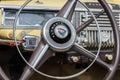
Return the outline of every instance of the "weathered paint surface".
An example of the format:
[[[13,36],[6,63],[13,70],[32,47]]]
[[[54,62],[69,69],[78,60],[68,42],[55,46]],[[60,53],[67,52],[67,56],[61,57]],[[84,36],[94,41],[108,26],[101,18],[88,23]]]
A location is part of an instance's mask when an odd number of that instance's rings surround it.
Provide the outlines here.
[[[39,6],[45,8],[60,8],[64,5],[67,0],[33,0],[26,6]],[[22,29],[16,31],[17,39],[20,40],[22,35],[23,35],[23,33],[31,35],[40,36],[41,32],[40,30],[36,29],[31,30],[27,29],[28,30]],[[0,6],[20,6],[27,0],[1,0],[0,2]],[[5,39],[9,40],[13,39],[13,30],[11,29],[2,29],[1,27],[0,32],[0,39]],[[111,3],[120,4],[120,0],[107,0],[108,3]],[[2,22],[2,17],[1,19],[2,15],[2,11],[0,7],[0,26]],[[98,0],[83,0],[81,1],[88,2],[95,2]],[[36,1],[39,1],[41,3],[36,3]]]
[[[32,0],[29,4],[29,6],[36,6],[49,7],[59,8],[63,6],[67,0],[39,0],[38,1],[40,1],[40,4],[35,2],[37,1],[37,0]],[[6,6],[4,5],[9,6],[7,5],[11,6],[10,5],[14,6],[12,5],[17,6],[19,6],[23,4],[26,0],[1,0],[0,3],[0,5],[2,5]],[[120,4],[120,0],[105,0],[109,3],[111,3]],[[95,2],[98,0],[82,0],[80,1],[89,2]]]

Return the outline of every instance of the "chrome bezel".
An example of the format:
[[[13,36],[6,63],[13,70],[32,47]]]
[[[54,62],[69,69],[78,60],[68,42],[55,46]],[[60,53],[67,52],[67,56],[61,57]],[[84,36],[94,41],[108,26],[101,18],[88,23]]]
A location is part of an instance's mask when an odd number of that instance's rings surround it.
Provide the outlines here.
[[[40,40],[39,37],[35,36],[27,35],[22,38],[22,39],[27,41],[24,43],[22,43],[22,46],[25,51],[33,51],[37,46]],[[31,38],[34,39],[32,38],[36,39],[35,44],[33,45],[31,45],[30,46],[29,41]]]

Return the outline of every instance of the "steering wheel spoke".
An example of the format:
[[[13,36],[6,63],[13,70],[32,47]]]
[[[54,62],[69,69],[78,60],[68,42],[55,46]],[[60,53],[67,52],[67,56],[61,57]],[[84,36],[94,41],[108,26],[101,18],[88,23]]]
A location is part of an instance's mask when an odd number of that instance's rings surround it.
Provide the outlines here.
[[[10,80],[7,75],[6,75],[0,65],[0,76],[2,80]]]
[[[42,66],[42,63],[43,65],[46,61],[47,59],[48,61],[48,58],[52,57],[52,53],[54,53],[49,49],[49,45],[47,43],[46,45],[42,43],[44,42],[42,41],[41,40],[38,46],[32,55],[29,61],[29,63],[31,66],[32,67],[29,66],[27,65],[24,70],[21,77],[20,76],[20,80],[27,80],[34,72],[35,71],[31,70],[31,67],[37,69],[38,68],[41,66]]]
[[[91,52],[79,45],[80,44],[75,43],[73,47],[72,46],[72,50],[76,51],[85,56],[93,60],[94,58],[95,60],[96,55],[95,54]],[[98,57],[97,56],[96,63],[97,63],[104,67],[105,68],[109,70],[111,67],[110,65],[103,61]]]
[[[88,25],[92,23],[94,20],[93,16],[92,18],[89,19],[85,22],[76,28],[76,32],[78,33],[87,27],[88,27]],[[101,15],[106,11],[102,10],[98,13],[100,14],[95,15],[95,18],[99,18],[100,16]]]
[[[71,20],[73,14],[77,3],[77,0],[68,0],[66,4],[64,6],[59,12],[57,15],[57,17],[63,17],[69,20]]]
[[[95,62],[98,63],[101,66],[106,69],[109,72],[107,74],[103,80],[106,80],[106,79],[108,80],[111,79],[111,76],[110,75],[113,75],[113,73],[111,72],[116,71],[114,70],[115,68],[114,68],[115,63],[114,62],[112,64],[109,64],[100,59],[99,57],[96,60]],[[93,60],[96,56],[94,53],[91,52],[81,46],[79,44],[75,43],[74,46],[72,47],[72,50],[76,51],[77,52]],[[109,76],[108,76],[109,75]]]
[[[92,59],[96,58],[95,57],[95,54],[94,54],[81,46],[78,44],[76,42],[72,48],[72,50],[76,51]]]

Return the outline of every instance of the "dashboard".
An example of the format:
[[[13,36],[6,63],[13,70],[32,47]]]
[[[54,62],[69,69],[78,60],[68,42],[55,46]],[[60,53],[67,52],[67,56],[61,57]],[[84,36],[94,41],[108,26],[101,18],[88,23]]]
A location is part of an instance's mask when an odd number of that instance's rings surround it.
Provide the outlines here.
[[[35,29],[42,30],[42,28],[47,21],[51,18],[55,17],[57,13],[59,10],[59,8],[53,9],[45,9],[41,8],[37,9],[35,7],[31,8],[33,7],[27,9],[27,8],[22,11],[19,17],[17,22],[17,26],[18,30],[21,29],[23,30],[21,31],[25,31],[26,29],[30,29],[34,30]],[[77,35],[77,38],[76,43],[77,43],[90,50],[96,51],[98,47],[99,41],[98,32],[95,21],[93,21],[90,25]],[[107,16],[106,13],[104,13],[98,17],[97,20],[101,30],[101,33],[99,33],[103,36],[101,38],[102,42],[102,45],[101,50],[109,52],[110,51],[111,51],[114,46],[114,37],[113,32],[111,26],[111,25]],[[7,29],[12,29],[15,18],[16,13],[18,12],[18,8],[14,7],[15,6],[11,7],[8,6],[4,7],[3,5],[2,10],[2,27],[0,28]],[[79,3],[77,3],[77,7],[76,8],[73,16],[71,21],[75,28],[82,24],[88,20],[92,17],[89,11]],[[95,2],[86,2],[85,4],[89,7],[90,11],[92,11],[94,15],[98,15],[101,12],[102,8],[100,4]],[[109,4],[109,5],[112,9],[113,13],[115,16],[118,26],[119,28],[120,26],[120,5],[116,4]],[[21,40],[24,40],[24,37],[27,36],[31,36],[31,39],[35,37],[37,35],[32,35],[26,32],[26,34],[22,35],[21,33],[20,37],[21,35]],[[33,42],[39,42],[38,37],[41,37],[39,36],[38,35],[36,39],[33,40],[38,40]],[[22,47],[26,50],[25,48],[28,47],[23,45],[25,47]],[[33,50],[33,46],[31,49]],[[23,44],[25,44],[24,42]],[[28,48],[30,48],[29,46]],[[29,38],[30,40],[30,37]],[[27,45],[27,42],[26,43]]]

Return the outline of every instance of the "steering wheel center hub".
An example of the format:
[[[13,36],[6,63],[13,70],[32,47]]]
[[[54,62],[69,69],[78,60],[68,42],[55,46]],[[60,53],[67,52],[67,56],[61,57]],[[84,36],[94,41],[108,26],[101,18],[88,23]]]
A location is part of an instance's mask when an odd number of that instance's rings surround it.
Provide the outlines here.
[[[76,32],[74,26],[66,19],[60,17],[57,17],[50,19],[45,25],[43,29],[43,35],[44,39],[50,46],[54,51],[59,51],[60,52],[64,51],[69,50],[74,43],[76,38]]]

